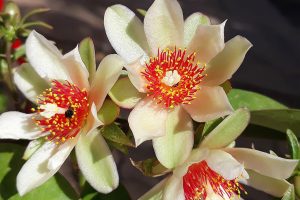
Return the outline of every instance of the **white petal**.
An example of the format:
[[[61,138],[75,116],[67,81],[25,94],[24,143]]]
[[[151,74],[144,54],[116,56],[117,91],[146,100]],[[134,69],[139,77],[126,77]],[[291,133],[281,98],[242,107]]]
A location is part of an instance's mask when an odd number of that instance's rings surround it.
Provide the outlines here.
[[[21,196],[41,185],[54,175],[59,169],[73,148],[75,144],[77,139],[73,139],[75,140],[70,140],[66,142],[62,145],[57,145],[53,142],[50,141],[45,143],[42,147],[37,150],[28,161],[24,164],[17,177],[17,187],[18,191]],[[56,168],[49,169],[49,160],[54,156],[59,161],[52,162],[51,166]]]
[[[115,54],[111,54],[111,55],[106,56],[101,62],[96,72],[94,80],[92,83],[91,88],[89,95],[90,102],[94,102],[96,106],[96,107],[98,111],[101,107],[108,93],[118,79],[120,75],[125,62],[121,57]]]
[[[153,145],[156,156],[161,164],[170,169],[175,167],[183,163],[187,159],[190,154],[193,147],[194,137],[192,120],[188,114],[184,109],[178,106],[176,108],[168,113],[166,124],[166,135],[158,138],[153,139]]]
[[[25,150],[24,155],[23,153],[23,158],[24,160],[28,160],[40,147],[44,144],[45,140],[44,138],[39,138],[41,139],[38,139],[30,141]]]
[[[232,113],[233,109],[227,97],[227,96],[222,87],[216,86],[218,87],[202,87],[196,94],[196,99],[192,100],[190,106],[189,104],[183,105],[183,106],[195,121],[201,122],[205,122],[211,120],[216,119],[220,117],[223,117]]]
[[[30,139],[30,140],[44,136],[44,135],[39,128],[32,119],[33,115],[34,114],[27,114],[15,111],[9,111],[11,112],[6,112],[0,115],[0,139]]]
[[[242,183],[261,191],[262,191],[276,197],[282,197],[287,190],[288,190],[291,185],[290,183],[285,180],[278,179],[266,176],[264,176],[251,170],[247,170],[247,171],[249,175],[249,179],[243,181]]]
[[[205,72],[208,76],[203,79],[203,84],[207,85],[212,86],[220,85],[221,84],[232,77],[232,76],[237,70],[243,61],[245,56],[247,52],[252,46],[252,45],[246,38],[239,36],[237,36],[232,39],[227,42],[226,41],[225,47],[219,54],[210,61]]]
[[[235,159],[244,164],[246,169],[250,169],[255,171],[266,176],[268,176],[279,179],[286,179],[290,177],[298,163],[298,160],[286,159],[282,158],[266,153],[251,149],[241,148],[229,148],[225,150],[232,155]]]
[[[187,48],[188,52],[191,53],[196,52],[196,56],[195,61],[203,63],[207,63],[221,51],[224,47],[224,30],[225,22],[219,25],[199,25],[194,36],[191,40]]]
[[[151,139],[165,135],[166,131],[166,123],[167,115],[168,111],[155,103],[152,98],[148,97],[140,101],[136,106],[131,112],[128,118],[128,122],[131,129],[133,133],[135,140],[136,146],[147,140],[151,140]]]
[[[24,64],[14,69],[13,77],[14,81],[18,88],[26,98],[35,103],[38,95],[39,95],[46,89],[50,87],[50,85],[36,73],[36,71],[28,64]]]
[[[183,35],[184,24],[182,10],[177,0],[155,0],[151,7],[148,10],[146,15],[144,19],[144,27],[146,35],[148,42],[153,54],[156,56],[158,49],[164,49],[168,47],[174,48],[175,46],[182,47],[183,43]]]
[[[163,199],[166,200],[183,200],[185,199],[183,187],[183,180],[181,176],[180,178],[176,176],[171,176],[167,181],[165,185],[165,188],[163,192]]]
[[[211,150],[207,158],[205,159],[209,167],[214,171],[221,175],[224,179],[228,180],[232,180],[242,176],[244,176],[243,178],[247,179],[248,177],[247,173],[244,168],[243,164],[242,164],[237,161],[229,154],[223,151],[219,150]]]
[[[88,79],[89,77],[89,73],[80,56],[78,46],[76,48],[63,56],[63,62],[70,77],[73,83],[79,87],[81,89],[85,89],[89,90],[89,83]]]
[[[76,155],[79,167],[84,176],[91,186],[99,192],[104,193],[108,193],[118,187],[119,182],[119,178],[116,165],[112,156],[111,152],[102,136],[97,129],[95,130],[88,135],[82,134],[75,148],[76,152]]]
[[[52,42],[48,41],[45,37],[34,31],[32,31],[27,39],[26,44],[26,55],[29,61],[32,66],[41,77],[50,80],[54,79],[61,80],[67,80],[72,82],[62,61],[62,55]]]
[[[103,122],[102,122],[98,119],[96,107],[94,103],[92,103],[91,109],[88,115],[87,119],[86,124],[83,131],[82,130],[82,134],[87,134],[87,135],[93,131],[93,130],[102,125],[103,125]]]
[[[125,65],[125,67],[128,72],[128,76],[132,83],[139,92],[145,93],[146,91],[146,81],[144,77],[143,77],[141,72],[144,70],[144,65],[141,64],[139,59],[136,61],[129,64]]]
[[[137,200],[161,200],[163,197],[163,190],[165,186],[165,184],[168,179],[166,178],[164,179],[157,184],[146,193]]]
[[[122,5],[115,5],[108,8],[107,9],[104,16],[104,25],[107,36],[111,44],[117,53],[128,62],[133,62],[141,56],[145,55],[149,52],[149,48],[144,31],[143,24],[135,14],[131,10],[126,7]]]
[[[199,12],[195,13],[194,13],[187,18],[184,23],[184,47],[187,47],[190,42],[193,38],[199,25],[210,25],[210,19],[206,16]]]

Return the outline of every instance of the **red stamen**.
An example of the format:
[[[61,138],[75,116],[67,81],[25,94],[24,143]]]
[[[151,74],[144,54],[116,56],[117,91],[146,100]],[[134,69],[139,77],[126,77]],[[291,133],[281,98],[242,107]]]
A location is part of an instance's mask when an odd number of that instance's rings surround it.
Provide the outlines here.
[[[163,103],[166,108],[172,108],[180,104],[189,104],[195,97],[196,91],[200,89],[199,85],[202,78],[206,76],[202,74],[205,68],[197,66],[200,63],[196,63],[194,61],[196,53],[193,53],[189,55],[186,55],[186,50],[176,49],[176,47],[174,51],[167,49],[161,52],[158,49],[158,53],[157,57],[151,58],[148,64],[146,64],[146,68],[142,75],[144,76],[148,83],[146,87],[148,90],[148,96],[152,96],[159,103]],[[180,76],[180,80],[178,83],[171,86],[166,84],[162,82],[163,79],[170,70],[172,72],[176,70]]]
[[[229,180],[224,179],[223,177],[211,169],[210,169],[205,160],[200,162],[193,164],[188,168],[188,172],[184,175],[183,180],[183,187],[185,195],[185,200],[205,200],[207,196],[207,188],[209,184],[213,191],[213,192],[226,199],[225,197],[230,198],[236,195],[240,195],[242,190],[246,193],[244,189],[237,181],[237,179]]]

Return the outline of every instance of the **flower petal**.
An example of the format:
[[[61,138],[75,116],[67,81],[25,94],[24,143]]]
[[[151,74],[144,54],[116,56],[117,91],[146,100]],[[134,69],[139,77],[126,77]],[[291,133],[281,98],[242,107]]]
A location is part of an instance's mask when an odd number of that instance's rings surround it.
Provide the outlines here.
[[[155,0],[154,2],[148,10],[144,19],[144,28],[149,45],[152,51],[152,54],[156,55],[158,50],[159,49],[163,49],[169,47],[174,48],[175,46],[182,47],[183,43],[183,37],[184,23],[182,10],[177,0]]]
[[[282,180],[266,176],[264,176],[256,172],[251,170],[247,170],[247,171],[249,175],[249,179],[242,181],[242,183],[261,191],[265,192],[273,196],[278,197],[282,197],[289,188],[291,185],[290,183],[285,180]]]
[[[107,9],[104,16],[104,25],[107,36],[111,44],[117,53],[129,63],[134,61],[141,56],[145,55],[149,52],[149,48],[143,27],[143,23],[139,19],[131,10],[126,7],[122,5],[115,5],[108,8]]]
[[[131,129],[133,133],[135,140],[136,146],[140,145],[143,141],[150,140],[154,138],[164,136],[166,132],[166,123],[168,111],[165,109],[156,104],[150,97],[149,97],[142,99],[135,107],[131,112],[128,118],[128,122]]]
[[[192,120],[189,115],[184,109],[179,106],[178,105],[175,109],[169,112],[167,117],[166,124],[166,134],[161,137],[153,139],[153,145],[156,156],[162,165],[170,169],[174,168],[180,164],[181,164],[187,159],[190,154],[193,147],[194,138],[193,131],[193,127]]]
[[[35,103],[38,95],[42,93],[45,89],[49,88],[50,86],[45,80],[40,77],[32,67],[31,65],[27,64],[23,64],[15,69],[13,75],[14,82],[25,97],[30,100],[30,101]]]
[[[195,60],[200,62],[201,63],[207,63],[221,51],[224,47],[224,28],[226,21],[219,25],[198,25],[197,29],[193,37],[187,47],[188,52],[191,53],[196,52],[196,56]]]
[[[130,109],[134,107],[144,96],[143,94],[138,92],[134,86],[132,84],[128,77],[124,77],[124,78],[119,79],[110,91],[109,94],[109,95],[114,102],[118,105],[124,108]]]
[[[75,148],[76,152],[76,155],[79,167],[84,176],[91,186],[99,192],[104,193],[108,193],[118,187],[119,182],[119,178],[116,165],[113,158],[111,152],[102,136],[97,129],[95,130],[88,135],[81,134],[79,141]]]
[[[199,145],[199,146],[203,148],[204,147],[212,149],[213,148],[223,148],[229,145],[244,131],[248,124],[250,119],[250,114],[248,110],[243,108],[237,110],[232,114],[227,117],[215,128],[209,133]]]
[[[15,111],[9,111],[11,112],[6,112],[0,115],[0,139],[28,139],[30,140],[38,138],[43,136],[46,135],[42,133],[38,126],[36,126],[35,122],[32,120],[33,114],[27,114]]]
[[[184,47],[187,47],[190,43],[190,42],[193,38],[199,25],[210,25],[210,19],[205,15],[199,12],[195,13],[194,13],[187,18],[184,23]]]
[[[67,80],[72,82],[62,61],[62,54],[53,43],[47,40],[46,38],[35,31],[32,31],[27,39],[26,44],[26,55],[29,61],[32,66],[41,77],[50,80],[54,79],[59,80]]]
[[[128,72],[128,76],[130,80],[135,87],[139,92],[145,93],[146,91],[146,81],[144,77],[143,77],[141,72],[144,70],[144,65],[141,64],[139,59],[136,61],[129,64],[125,65],[125,67]]]
[[[125,63],[123,59],[119,56],[115,54],[111,54],[111,55],[106,56],[101,62],[96,72],[94,80],[91,85],[91,89],[89,95],[90,102],[94,102],[96,106],[96,107],[98,111],[101,107],[108,93],[118,79],[121,73],[123,67]]]
[[[95,129],[100,126],[104,124],[103,122],[102,122],[98,119],[96,107],[94,103],[93,102],[90,110],[90,111],[88,115],[86,124],[82,132],[82,134],[87,134],[87,135],[93,131]]]
[[[89,83],[88,79],[89,77],[89,73],[81,58],[79,51],[78,46],[76,48],[63,56],[63,62],[69,75],[72,80],[72,82],[76,85],[81,89],[85,89],[89,90]]]
[[[191,117],[196,121],[200,122],[204,122],[222,117],[223,117],[232,113],[233,109],[228,100],[227,96],[222,87],[216,86],[218,87],[202,87],[196,94],[196,99],[195,99],[189,104],[183,105],[183,106],[189,114],[190,113]]]
[[[232,180],[237,178],[241,176],[246,179],[248,178],[248,175],[244,168],[243,164],[240,163],[231,156],[230,154],[220,150],[211,150],[209,153],[208,157],[205,159],[209,167],[214,171],[221,175],[224,179],[228,180]]]
[[[44,183],[56,173],[67,157],[70,153],[76,143],[77,139],[76,137],[75,139],[66,141],[63,145],[57,145],[53,142],[49,141],[47,142],[35,152],[29,160],[24,164],[17,177],[17,187],[18,191],[21,196]],[[53,157],[58,160],[50,160]],[[48,168],[50,165],[50,169]]]
[[[185,199],[183,187],[183,181],[182,177],[172,176],[170,177],[169,177],[165,184],[165,187],[163,193],[163,199],[166,200],[183,200]]]
[[[252,46],[252,45],[246,38],[239,36],[237,36],[227,42],[226,43],[224,49],[215,57],[208,63],[206,71],[205,71],[208,76],[203,79],[203,84],[210,86],[220,85],[221,84],[232,77],[232,76],[237,70],[241,64],[247,52]]]
[[[157,184],[146,193],[137,200],[160,200],[162,199],[163,191],[163,190],[165,186],[165,184],[167,180],[167,178],[164,179]]]
[[[290,177],[298,163],[298,160],[286,159],[278,157],[277,156],[266,153],[251,149],[241,148],[226,148],[225,151],[229,153],[239,162],[244,164],[246,169],[250,169],[255,171],[266,176],[268,176],[279,179],[286,179]]]

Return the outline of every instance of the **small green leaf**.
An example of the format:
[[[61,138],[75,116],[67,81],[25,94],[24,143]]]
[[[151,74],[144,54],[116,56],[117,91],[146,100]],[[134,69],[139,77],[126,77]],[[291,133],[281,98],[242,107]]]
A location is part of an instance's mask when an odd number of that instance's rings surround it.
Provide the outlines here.
[[[97,115],[100,121],[101,121],[106,125],[110,124],[115,121],[115,119],[119,116],[120,110],[120,109],[112,100],[106,99],[103,104],[99,111],[98,111]]]
[[[86,38],[80,42],[79,47],[79,51],[82,59],[89,72],[89,81],[91,82],[94,78],[96,70],[95,50],[94,44],[91,38]]]
[[[226,94],[227,94],[233,89],[231,84],[229,80],[225,81],[223,84],[219,85],[222,87]]]
[[[294,187],[292,184],[287,191],[285,193],[281,200],[295,200],[295,192]]]
[[[272,99],[261,94],[249,91],[238,89],[233,89],[228,93],[228,97],[230,102],[234,109],[237,109],[243,107],[247,107],[250,111],[257,110],[276,109],[283,109],[287,108],[286,106]]]
[[[133,161],[131,158],[130,160],[133,166],[137,168],[138,170],[142,172],[143,175],[152,177],[156,177],[164,175],[172,170],[170,169],[168,169],[161,164],[160,163],[157,159],[158,158],[151,158],[141,161]]]
[[[300,159],[300,148],[298,140],[295,134],[289,129],[287,131],[287,137],[289,144],[290,150],[292,157],[292,159]]]
[[[122,152],[123,154],[128,155],[129,151],[128,146],[118,143],[108,140],[105,142],[107,142],[109,146],[118,150]]]
[[[134,147],[134,145],[133,143],[122,130],[122,129],[118,127],[119,126],[114,123],[112,123],[112,124],[104,126],[100,129],[101,134],[108,140],[112,141],[113,142],[129,146]]]
[[[21,45],[21,46],[16,49],[15,48],[14,55],[14,59],[16,60],[21,57],[25,56],[25,45]]]
[[[147,12],[146,10],[142,9],[137,9],[138,13],[145,17],[145,16]]]

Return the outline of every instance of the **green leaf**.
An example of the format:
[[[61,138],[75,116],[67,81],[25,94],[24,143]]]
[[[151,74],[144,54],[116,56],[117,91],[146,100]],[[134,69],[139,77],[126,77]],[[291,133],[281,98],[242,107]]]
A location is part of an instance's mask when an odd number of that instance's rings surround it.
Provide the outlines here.
[[[133,166],[137,168],[138,170],[142,172],[143,175],[152,177],[156,177],[164,175],[172,170],[170,169],[168,169],[161,164],[160,163],[157,159],[158,158],[151,158],[141,161],[135,161],[131,159],[130,160]]]
[[[225,81],[223,84],[219,85],[222,87],[226,94],[227,94],[233,89],[231,84],[229,80]]]
[[[294,109],[276,109],[272,110],[266,110],[252,111],[251,114],[251,121],[250,123],[262,126],[276,130],[280,131],[284,133],[285,133],[287,129],[290,129],[294,131],[299,138],[300,136],[300,110]]]
[[[108,145],[112,148],[114,148],[122,152],[123,154],[128,155],[129,151],[128,146],[118,143],[108,140],[106,141]]]
[[[21,21],[21,25],[22,24],[27,21],[28,18],[36,14],[47,12],[50,10],[47,8],[37,8],[39,9],[35,9],[29,12],[25,15],[24,16]]]
[[[120,110],[120,109],[112,100],[106,99],[108,100],[105,100],[102,106],[98,112],[97,115],[100,121],[101,121],[106,125],[110,124],[115,121],[115,119],[119,116]]]
[[[100,129],[100,131],[104,138],[113,142],[129,146],[134,147],[134,145],[133,143],[126,135],[122,130],[122,129],[118,127],[119,126],[114,123],[112,123],[112,124],[104,126]]]
[[[272,99],[261,94],[249,91],[238,89],[233,89],[228,93],[228,97],[230,102],[234,109],[237,109],[242,107],[246,107],[251,111],[257,110],[276,109],[283,109],[287,108],[286,106]]]
[[[147,12],[146,10],[142,9],[137,9],[138,13],[145,17],[145,16]]]
[[[291,185],[288,190],[287,190],[282,198],[282,200],[295,200],[295,192],[294,187],[295,186]]]
[[[15,48],[14,55],[14,59],[16,60],[21,57],[25,56],[25,45],[21,45],[21,46],[16,49]]]
[[[293,179],[294,189],[297,197],[300,197],[300,176],[295,176]]]
[[[287,137],[289,144],[290,150],[292,157],[292,159],[299,159],[300,157],[300,148],[298,140],[295,134],[289,129],[287,131]]]
[[[24,29],[34,26],[39,26],[50,29],[53,29],[53,27],[47,23],[42,21],[36,21],[32,22],[29,22],[22,25],[21,28]]]
[[[53,200],[59,199],[61,200],[78,199],[75,191],[70,185],[61,175],[57,174],[45,183],[39,187],[28,193],[22,197],[17,194],[16,183],[16,177],[24,162],[22,158],[24,150],[24,147],[15,144],[7,143],[1,143],[0,146],[0,184],[0,199],[19,200],[30,200],[34,199]]]
[[[201,147],[214,148],[220,148],[228,146],[230,144],[244,131],[248,124],[250,119],[250,114],[248,110],[244,108],[241,108],[237,110],[232,114],[227,117],[215,128],[208,135],[200,144]]]
[[[79,51],[82,59],[89,72],[89,81],[91,82],[94,78],[96,70],[95,50],[94,45],[94,44],[91,38],[86,38],[80,42],[79,47]]]

